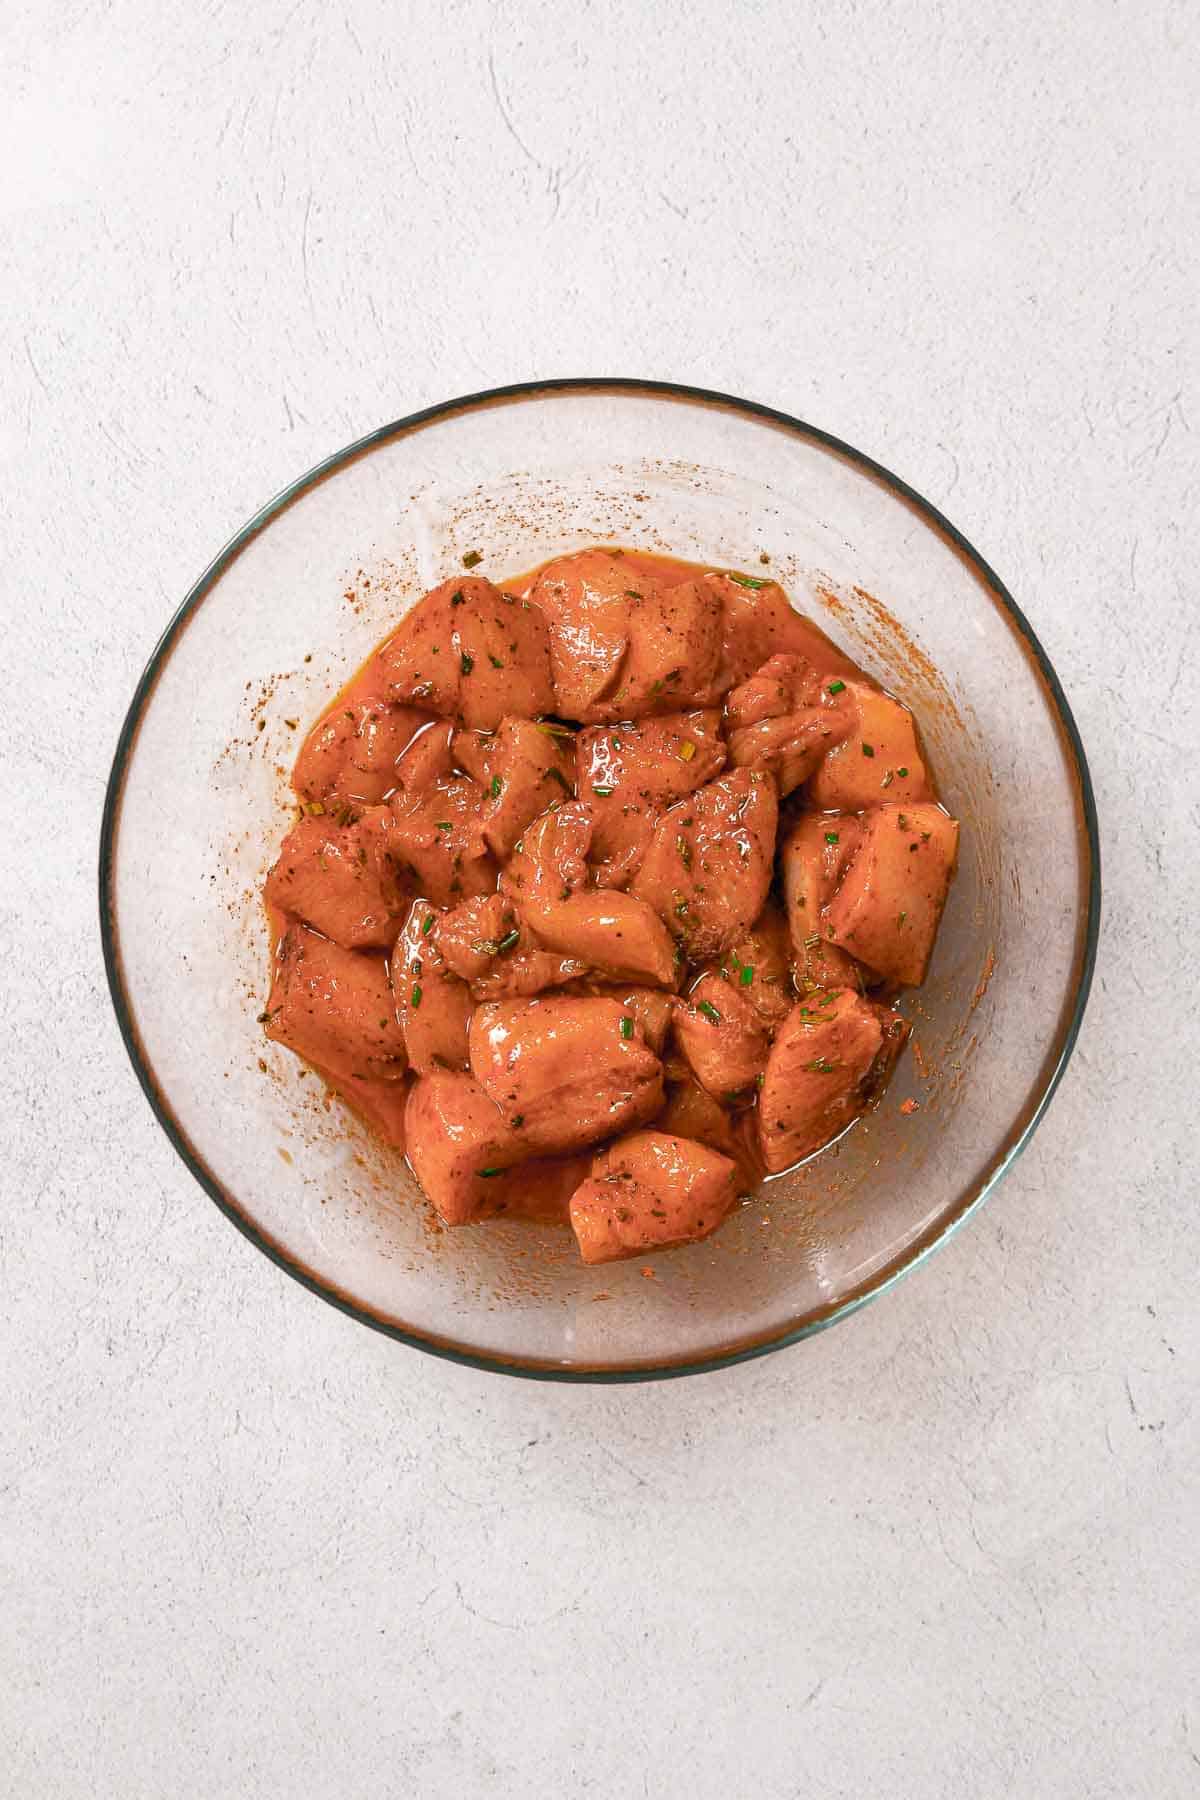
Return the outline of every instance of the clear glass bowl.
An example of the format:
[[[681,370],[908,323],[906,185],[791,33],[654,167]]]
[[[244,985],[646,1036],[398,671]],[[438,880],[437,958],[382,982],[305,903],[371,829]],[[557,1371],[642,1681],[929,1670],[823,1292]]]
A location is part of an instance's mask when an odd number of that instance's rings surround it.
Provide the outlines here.
[[[1045,1109],[1079,1030],[1093,963],[1099,908],[1098,835],[1084,753],[1059,683],[1023,616],[989,567],[935,509],[871,460],[799,421],[729,397],[645,382],[584,380],[523,386],[447,403],[383,428],[305,475],[243,528],[188,594],[141,678],[117,748],[102,830],[101,911],[109,980],[125,1042],[158,1120],[201,1185],[255,1244],[319,1295],[407,1343],[486,1367],[540,1377],[619,1379],[691,1372],[781,1346],[843,1317],[944,1241],[1010,1165]],[[566,1232],[515,1223],[441,1230],[400,1158],[386,1150],[257,1024],[269,983],[261,882],[288,820],[290,766],[303,730],[403,610],[477,548],[495,578],[592,541],[625,541],[720,565],[755,567],[763,554],[794,600],[917,713],[946,804],[963,822],[961,862],[926,985],[903,1002],[916,1036],[880,1106],[814,1163],[768,1184],[712,1240],[655,1260],[584,1269]]]

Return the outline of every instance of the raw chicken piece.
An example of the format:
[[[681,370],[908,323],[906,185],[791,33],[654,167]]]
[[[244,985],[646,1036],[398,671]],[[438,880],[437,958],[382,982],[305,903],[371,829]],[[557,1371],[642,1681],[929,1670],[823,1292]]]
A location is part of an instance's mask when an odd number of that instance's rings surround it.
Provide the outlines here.
[[[380,1138],[392,1147],[403,1151],[405,1147],[405,1122],[409,1085],[403,1080],[363,1079],[357,1076],[340,1075],[318,1064],[312,1064],[315,1070],[335,1094],[347,1103],[355,1114]]]
[[[802,814],[784,834],[780,849],[780,865],[794,955],[797,985],[803,990],[849,987],[862,991],[872,978],[853,957],[830,942],[824,909],[859,841],[862,830],[858,818],[837,814]]]
[[[589,723],[677,711],[681,697],[705,704],[717,695],[714,683],[720,647],[721,609],[718,597],[705,584],[666,572],[659,578],[644,568],[635,569],[606,551],[590,550],[556,560],[542,570],[532,591],[533,602],[543,610],[550,627],[551,661],[558,713]]]
[[[755,1009],[738,988],[710,973],[703,975],[685,999],[675,1000],[675,1039],[696,1080],[713,1095],[729,1100],[753,1085],[766,1063],[771,1037]]]
[[[776,1174],[830,1142],[863,1110],[887,1044],[889,1056],[894,1054],[896,1015],[845,988],[800,1001],[779,1032],[766,1065],[757,1114],[762,1152],[768,1170]]]
[[[790,1012],[795,996],[791,979],[791,941],[786,921],[773,902],[769,901],[752,927],[732,943],[721,959],[716,972],[738,990],[739,995],[752,1006],[765,1026],[772,1031]]]
[[[426,594],[378,653],[378,664],[391,697],[458,720],[472,729],[494,730],[506,715],[533,717],[554,710],[546,622],[535,604],[502,593],[483,577],[454,577]]]
[[[453,753],[458,763],[479,783],[484,795],[482,818],[484,838],[494,855],[501,860],[508,856],[527,825],[554,802],[574,797],[572,742],[558,729],[526,719],[505,718],[494,734],[458,731],[453,739]]]
[[[310,730],[296,759],[291,785],[302,800],[310,802],[339,802],[359,806],[382,803],[395,785],[397,761],[418,731],[431,720],[431,714],[397,704],[380,691],[374,663],[345,690]]]
[[[668,804],[689,794],[712,779],[724,766],[726,754],[720,735],[720,713],[715,709],[701,709],[618,725],[583,729],[575,740],[578,791],[581,799],[591,804],[595,822],[590,853],[600,887],[625,887],[649,845],[655,824]]]
[[[347,949],[389,949],[398,931],[404,905],[403,889],[390,855],[392,815],[387,807],[374,807],[350,816],[351,822],[338,825],[331,816],[303,816],[288,834],[264,885],[267,905],[298,918]]]
[[[450,773],[449,727],[438,726],[419,736],[399,763],[400,787],[392,799],[388,849],[409,890],[428,894],[438,906],[452,906],[461,897],[493,891],[498,873],[486,843],[482,821],[483,791],[470,777]]]
[[[493,1103],[471,1075],[436,1068],[417,1080],[410,1093],[405,1120],[408,1159],[420,1186],[446,1224],[456,1226],[493,1216],[511,1196],[497,1184],[504,1171],[529,1158],[530,1151],[522,1133],[507,1126]]]
[[[623,1138],[596,1158],[591,1177],[580,1186],[570,1202],[570,1217],[584,1263],[593,1264],[611,1261],[704,1239],[720,1225],[733,1205],[737,1194],[737,1170],[732,1160],[697,1142],[658,1131],[639,1131]]]
[[[771,880],[778,807],[773,780],[755,771],[737,770],[719,777],[667,811],[657,825],[651,844],[630,888],[633,897],[651,904],[681,939],[689,957],[696,961],[721,954],[760,915]]]
[[[807,796],[812,807],[857,812],[885,800],[889,802],[918,802],[932,799],[925,765],[918,747],[914,720],[906,707],[860,677],[848,679],[833,697],[850,719],[850,733],[828,754],[812,776]]]
[[[511,902],[502,893],[491,893],[466,900],[441,916],[434,927],[438,948],[452,971],[464,981],[473,982],[490,971],[498,958],[509,955],[516,948],[521,936],[516,912]]]
[[[860,842],[837,890],[825,908],[824,917],[831,940],[866,963],[879,976],[907,985],[919,985],[924,978],[953,871],[957,848],[958,826],[937,804],[874,807],[862,817]]]
[[[661,1063],[646,1044],[639,1023],[614,1000],[554,996],[530,1001],[490,1004],[478,1007],[471,1024],[469,1042],[471,1072],[509,1124],[534,1150],[549,1151],[575,1149],[644,1121],[661,1107],[663,1095]]]
[[[781,653],[774,656],[726,697],[725,719],[732,765],[767,768],[775,774],[783,797],[807,780],[827,753],[846,736],[854,722],[850,711],[838,706],[828,693],[828,683],[803,654]]]
[[[584,890],[589,875],[585,859],[592,832],[590,809],[576,801],[540,818],[527,830],[505,870],[501,885],[544,945],[609,976],[673,987],[677,968],[673,941],[650,905],[620,892]]]
[[[625,986],[605,984],[592,981],[581,984],[583,993],[593,996],[613,999],[620,1005],[623,1014],[631,1015],[640,1025],[647,1044],[657,1055],[661,1055],[672,1020],[673,1008],[672,996],[660,989],[641,986]]]
[[[413,903],[390,960],[391,980],[411,1068],[423,1074],[438,1066],[459,1070],[467,1067],[467,1028],[474,1005],[469,989],[448,966],[438,946],[436,927],[438,914],[428,899],[420,898]]]
[[[776,652],[795,652],[807,658],[822,675],[847,680],[860,672],[824,635],[811,620],[795,611],[779,583],[714,570],[704,575],[723,605],[722,652],[717,685],[721,693],[740,684]]]
[[[350,1079],[399,1081],[408,1066],[403,1035],[396,1013],[384,957],[349,951],[299,924],[293,924],[281,935],[275,953],[271,991],[263,1018],[267,1036],[325,1071],[340,1085]]]
[[[654,1129],[701,1142],[731,1159],[737,1165],[739,1194],[751,1194],[758,1187],[764,1172],[758,1140],[755,1111],[729,1112],[687,1073],[668,1083],[666,1105],[651,1123]]]

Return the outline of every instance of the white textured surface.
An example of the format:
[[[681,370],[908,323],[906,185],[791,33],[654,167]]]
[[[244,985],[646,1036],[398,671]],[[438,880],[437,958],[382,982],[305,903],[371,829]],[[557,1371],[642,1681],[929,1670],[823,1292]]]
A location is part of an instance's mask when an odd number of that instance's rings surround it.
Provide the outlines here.
[[[1075,8],[824,5],[436,5],[14,1],[0,22],[0,549],[6,667],[7,852],[0,877],[5,1024],[0,1453],[0,1791],[26,1799],[383,1795],[1111,1796],[1169,1800],[1200,1788],[1196,1563],[1197,1246],[1195,951],[1197,668],[1195,522],[1200,495],[1195,146],[1200,30],[1186,6],[1085,2]],[[159,628],[214,549],[267,496],[342,441],[417,405],[499,381],[586,371],[667,375],[766,399],[850,438],[947,507],[1024,603],[1069,689],[1092,761],[1105,835],[1107,902],[1099,978],[1078,1054],[1037,1142],[982,1215],[898,1291],[814,1343],[724,1374],[641,1388],[565,1390],[443,1366],[363,1330],[307,1295],[242,1242],[193,1184],[154,1125],[120,1047],[101,978],[92,877],[101,789],[125,702]]]

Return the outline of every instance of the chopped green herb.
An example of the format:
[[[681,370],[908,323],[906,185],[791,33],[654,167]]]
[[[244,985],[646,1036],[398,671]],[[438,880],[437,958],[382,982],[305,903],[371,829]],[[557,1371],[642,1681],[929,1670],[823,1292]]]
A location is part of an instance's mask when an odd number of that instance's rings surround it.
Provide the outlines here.
[[[492,1178],[500,1175],[505,1172],[500,1167],[489,1167],[476,1171],[481,1178]]]
[[[908,778],[909,771],[906,766],[901,766],[897,772],[901,779]]]
[[[615,751],[620,752],[622,748],[621,740],[614,738],[611,741],[612,747]]]
[[[839,842],[839,834],[834,831],[829,831],[824,834],[826,843],[830,845],[837,845]]]
[[[451,597],[451,606],[461,606],[464,602],[464,595],[461,590],[457,590]]]
[[[410,1001],[410,1005],[414,1010],[419,1009],[422,998],[422,988],[418,985],[414,985],[411,992]]]
[[[875,754],[874,747],[864,742],[861,744],[862,754],[867,757],[873,758]]]
[[[474,660],[469,654],[463,653],[460,659],[460,664],[461,670],[464,675],[469,675],[472,671],[474,667]]]
[[[625,596],[633,599],[639,601],[643,600],[643,595],[639,592],[635,590],[624,590]]]
[[[845,690],[846,683],[839,679],[829,684],[826,691],[831,696],[835,696]]]
[[[552,766],[545,769],[545,777],[556,781],[569,794],[574,793],[571,784],[557,767]]]
[[[653,683],[650,691],[652,695],[656,695],[662,692],[664,684],[662,680],[657,680]]]
[[[681,919],[686,917],[689,910],[689,906],[687,900],[677,896],[675,901],[674,910],[675,915]]]
[[[764,1086],[765,1078],[764,1074],[760,1072],[755,1078],[755,1086],[760,1089]]]
[[[626,1015],[621,1018],[619,1027],[621,1039],[630,1040],[634,1034],[634,1022],[632,1017]]]
[[[483,559],[482,553],[476,550],[472,550],[464,555],[462,559],[463,566],[468,569],[476,567]]]
[[[692,850],[686,839],[680,834],[676,840],[676,850],[685,869],[690,869],[692,862]]]
[[[425,919],[422,924],[421,930],[422,936],[427,936],[433,928],[435,921],[434,915],[430,914]]]
[[[511,1122],[513,1128],[518,1129],[524,1124],[524,1113],[515,1115]]]
[[[537,720],[536,724],[538,729],[550,735],[565,737],[573,736],[572,731],[567,727],[551,720]]]
[[[609,797],[614,791],[613,786],[597,786],[593,788],[593,793],[598,797]]]
[[[713,1023],[718,1025],[721,1021],[721,1014],[709,1001],[700,1001],[696,1009]]]
[[[501,670],[504,666],[502,661],[489,653],[489,660],[494,669]]]
[[[499,776],[492,776],[490,784],[490,792],[493,798],[499,797],[502,785]]]
[[[903,926],[904,923],[907,917],[907,911],[901,911],[898,916],[898,926]]]
[[[499,940],[497,946],[497,953],[502,954],[514,947],[519,942],[520,932],[519,927],[514,927]]]
[[[740,986],[745,987],[752,985],[755,971],[753,965],[742,965],[740,972]]]
[[[452,822],[448,821],[438,821],[436,824],[436,829],[448,832],[452,830]]]
[[[801,1066],[805,1071],[826,1074],[834,1072],[836,1065],[826,1057],[819,1057]]]
[[[766,580],[750,577],[733,571],[727,571],[728,578],[744,588],[751,590],[758,590],[769,584]]]

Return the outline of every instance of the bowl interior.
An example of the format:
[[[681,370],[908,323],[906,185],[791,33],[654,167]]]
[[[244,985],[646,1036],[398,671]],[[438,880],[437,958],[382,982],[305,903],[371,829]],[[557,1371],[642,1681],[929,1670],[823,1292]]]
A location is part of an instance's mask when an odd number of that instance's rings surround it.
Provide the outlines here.
[[[163,1120],[201,1179],[254,1238],[328,1296],[415,1341],[491,1363],[562,1374],[689,1368],[788,1338],[856,1303],[947,1231],[1020,1147],[1069,1049],[1086,985],[1093,876],[1086,777],[1036,651],[976,560],[896,483],[809,430],[733,403],[618,384],[575,384],[456,404],[381,434],[301,483],[236,540],[191,594],[140,689],[113,776],[106,863],[110,966],[128,1040]],[[395,620],[474,549],[495,579],[595,540],[643,545],[700,561],[751,567],[763,554],[796,603],[916,712],[946,806],[963,821],[961,860],[927,985],[904,1002],[915,1036],[881,1105],[812,1165],[767,1184],[711,1241],[652,1261],[585,1270],[565,1233],[516,1224],[441,1230],[400,1158],[386,1151],[257,1025],[269,981],[260,885],[289,818],[288,770],[305,727]]]

